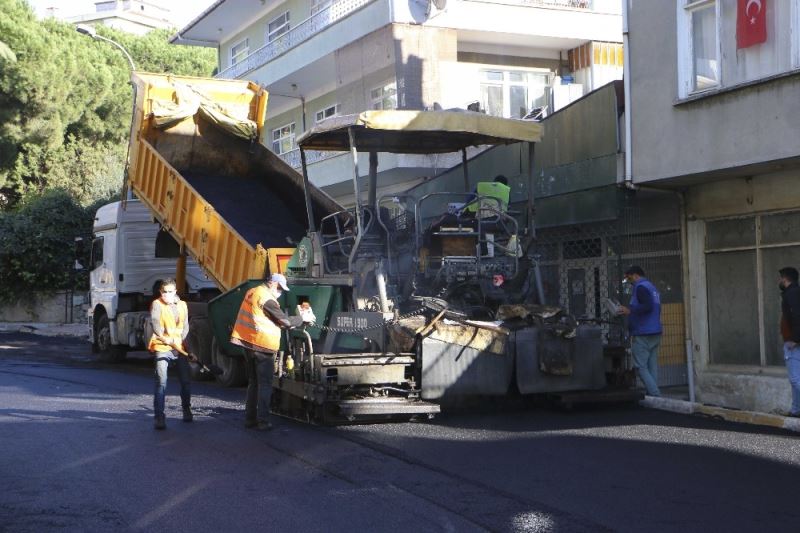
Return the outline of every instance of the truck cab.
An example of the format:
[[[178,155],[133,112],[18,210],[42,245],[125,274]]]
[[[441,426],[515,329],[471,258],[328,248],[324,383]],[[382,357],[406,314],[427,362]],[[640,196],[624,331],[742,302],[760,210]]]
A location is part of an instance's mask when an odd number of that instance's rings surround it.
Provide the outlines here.
[[[98,209],[94,222],[90,264],[90,308],[88,314],[88,322],[93,349],[106,361],[120,361],[128,350],[144,349],[150,337],[149,309],[153,299],[157,297],[160,280],[175,277],[177,260],[173,257],[156,257],[156,250],[160,227],[154,220],[148,208],[139,201],[129,200],[124,209],[121,202],[113,202]],[[181,297],[190,301],[204,301],[219,293],[216,286],[201,270],[195,261],[186,259],[186,283]]]

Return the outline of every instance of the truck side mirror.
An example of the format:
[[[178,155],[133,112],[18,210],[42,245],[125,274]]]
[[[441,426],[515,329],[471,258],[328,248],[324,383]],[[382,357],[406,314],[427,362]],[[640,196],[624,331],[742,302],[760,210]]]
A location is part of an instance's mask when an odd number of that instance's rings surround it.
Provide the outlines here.
[[[74,238],[74,254],[75,258],[73,266],[73,270],[78,271],[84,270],[84,266],[79,259],[83,256],[85,252],[84,245],[84,239],[78,236]]]

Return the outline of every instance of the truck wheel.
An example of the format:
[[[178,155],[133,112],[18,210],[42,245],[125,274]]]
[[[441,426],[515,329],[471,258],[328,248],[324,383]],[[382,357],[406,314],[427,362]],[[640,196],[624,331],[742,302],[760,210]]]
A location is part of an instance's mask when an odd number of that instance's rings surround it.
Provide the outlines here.
[[[197,356],[201,363],[208,365],[213,363],[210,348],[212,337],[208,320],[204,317],[190,318],[189,334],[185,340],[189,352]],[[192,379],[198,381],[210,380],[213,379],[213,375],[209,373],[202,373],[200,365],[191,362],[190,366]]]
[[[222,374],[216,376],[216,380],[225,387],[238,387],[244,385],[247,380],[243,359],[238,357],[231,357],[223,353],[220,349],[217,340],[213,338],[212,343],[212,356],[213,362],[223,370]]]
[[[94,335],[96,347],[100,360],[106,362],[117,363],[123,361],[126,356],[126,351],[121,347],[117,345],[113,345],[111,341],[110,322],[106,314],[102,313],[95,323],[95,333]]]

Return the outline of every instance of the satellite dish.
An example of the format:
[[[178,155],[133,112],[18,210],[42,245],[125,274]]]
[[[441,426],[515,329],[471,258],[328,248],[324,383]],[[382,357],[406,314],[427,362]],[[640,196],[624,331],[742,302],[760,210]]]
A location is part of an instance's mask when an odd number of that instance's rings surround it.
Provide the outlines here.
[[[447,0],[432,0],[433,5],[440,11],[445,9],[447,2]]]

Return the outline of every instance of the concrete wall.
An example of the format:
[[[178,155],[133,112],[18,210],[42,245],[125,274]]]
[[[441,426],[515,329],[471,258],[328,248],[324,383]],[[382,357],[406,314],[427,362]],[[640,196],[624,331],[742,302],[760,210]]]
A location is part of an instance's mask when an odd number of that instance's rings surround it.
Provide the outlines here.
[[[387,26],[335,51],[336,92],[344,114],[358,112],[366,109],[370,90],[382,84],[395,78],[395,44],[391,26]]]
[[[86,323],[86,313],[89,304],[88,293],[72,293],[58,292],[47,294],[35,294],[32,301],[10,305],[0,306],[0,322],[33,322],[58,324],[67,323]]]
[[[396,24],[392,26],[395,47],[395,63],[398,94],[398,109],[426,109],[442,101],[441,81],[442,71],[439,66],[443,63],[451,63],[457,61],[457,42],[455,30]]]
[[[800,115],[800,84],[797,76],[764,82],[734,91],[714,94],[692,101],[678,102],[677,27],[677,12],[675,2],[660,0],[642,0],[634,2],[629,14],[630,40],[632,128],[632,168],[635,182],[647,182],[799,156],[800,148],[797,139],[797,120]],[[722,54],[736,53],[734,49],[723,49]]]

